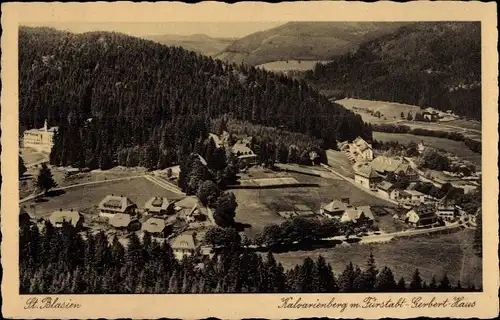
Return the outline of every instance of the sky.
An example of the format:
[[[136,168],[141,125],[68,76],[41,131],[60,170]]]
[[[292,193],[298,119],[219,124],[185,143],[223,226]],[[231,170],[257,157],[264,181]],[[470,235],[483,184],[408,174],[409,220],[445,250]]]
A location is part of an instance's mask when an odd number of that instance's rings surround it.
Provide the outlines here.
[[[97,23],[79,22],[63,23],[59,22],[51,23],[46,22],[42,23],[26,23],[23,25],[52,27],[58,29],[78,33],[92,31],[112,31],[124,33],[133,36],[172,35],[182,35],[205,34],[211,37],[228,38],[240,38],[255,32],[266,30],[287,23],[282,21],[274,22],[199,22],[182,22],[174,21],[172,22],[109,22]]]

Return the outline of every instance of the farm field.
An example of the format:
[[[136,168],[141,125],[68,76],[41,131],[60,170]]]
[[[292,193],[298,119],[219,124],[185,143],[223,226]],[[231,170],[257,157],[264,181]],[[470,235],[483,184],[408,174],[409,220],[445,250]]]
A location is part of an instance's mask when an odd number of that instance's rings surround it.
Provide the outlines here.
[[[408,126],[412,129],[418,128],[438,131],[451,132],[456,132],[475,140],[481,141],[481,132],[476,131],[482,128],[477,129],[473,128],[466,128],[450,124],[450,122],[440,123],[419,122],[409,121],[404,121],[398,121],[395,125],[404,125]],[[458,120],[456,121],[469,122],[462,120]]]
[[[394,122],[396,120],[401,120],[401,111],[406,115],[410,112],[413,114],[418,111],[422,111],[420,107],[411,105],[389,102],[366,100],[346,98],[334,102],[343,106],[348,109],[353,110],[353,107],[364,108],[371,110],[374,112],[378,111],[382,114],[381,118],[375,117],[370,114],[366,112],[354,111],[362,116],[363,121],[375,124],[388,123]]]
[[[249,237],[254,237],[263,230],[266,225],[277,224],[285,220],[277,214],[280,211],[288,211],[293,210],[293,206],[299,204],[309,206],[314,212],[318,212],[321,206],[333,200],[348,197],[353,205],[369,205],[392,206],[392,204],[368,194],[357,188],[348,182],[341,180],[333,180],[293,173],[292,176],[301,183],[318,184],[318,187],[304,187],[282,188],[259,190],[253,190],[241,189],[231,190],[236,196],[238,204],[235,220],[238,222],[250,224],[252,227],[245,230],[245,234]]]
[[[404,277],[408,284],[414,271],[418,267],[423,279],[429,282],[434,274],[438,280],[445,272],[454,284],[459,278],[463,286],[473,283],[477,286],[481,285],[482,274],[481,265],[481,259],[474,254],[471,248],[474,232],[470,230],[461,230],[454,233],[395,239],[388,243],[368,244],[356,244],[349,246],[342,246],[326,249],[319,249],[312,251],[298,251],[283,253],[274,253],[276,260],[282,263],[285,269],[289,269],[302,262],[304,258],[309,257],[317,259],[321,254],[331,266],[336,275],[342,272],[349,261],[363,268],[370,253],[373,252],[378,267],[387,266],[391,268],[396,278]]]
[[[36,163],[43,160],[48,160],[49,156],[48,154],[42,153],[30,148],[20,148],[20,154],[26,166]]]
[[[464,143],[443,138],[430,137],[426,136],[420,136],[409,134],[383,133],[384,132],[373,132],[373,138],[380,141],[397,141],[401,143],[407,144],[412,141],[418,143],[422,140],[426,146],[438,149],[442,149],[446,151],[454,154],[459,157],[472,161],[476,166],[481,166],[481,155],[473,152],[467,147]]]
[[[454,120],[443,123],[443,124],[453,126],[460,127],[466,129],[478,130],[480,131],[482,130],[482,126],[480,122],[475,121],[471,121],[460,119],[456,119],[458,120]]]
[[[178,199],[179,196],[141,177],[133,179],[93,185],[87,186],[81,186],[65,190],[65,192],[57,196],[45,198],[47,202],[37,202],[31,201],[24,203],[28,211],[32,210],[29,205],[35,204],[37,216],[43,217],[60,208],[66,209],[83,210],[98,206],[99,202],[108,194],[123,195],[129,197],[132,201],[136,203],[139,208],[143,208],[146,201],[153,196],[163,196],[169,199]]]
[[[288,71],[292,70],[297,71],[303,71],[312,70],[317,63],[326,63],[329,61],[311,60],[290,60],[286,61],[275,61],[263,64],[257,66],[265,69],[269,71],[280,72]]]

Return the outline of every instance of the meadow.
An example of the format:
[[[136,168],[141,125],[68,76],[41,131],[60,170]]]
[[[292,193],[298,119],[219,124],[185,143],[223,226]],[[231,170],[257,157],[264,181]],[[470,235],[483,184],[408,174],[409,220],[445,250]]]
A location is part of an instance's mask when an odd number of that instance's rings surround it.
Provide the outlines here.
[[[329,61],[311,60],[289,60],[287,61],[275,61],[263,64],[257,66],[265,69],[269,71],[278,72],[291,71],[289,70],[298,71],[302,71],[313,70],[315,65],[318,63],[326,63]]]
[[[161,196],[170,199],[178,199],[179,195],[173,193],[141,177],[127,180],[108,182],[92,185],[80,186],[64,190],[64,192],[58,195],[45,197],[41,202],[37,202],[31,201],[24,203],[28,211],[33,211],[31,205],[35,204],[36,215],[40,217],[45,217],[54,211],[61,209],[87,210],[97,206],[104,197],[110,194],[127,196],[132,201],[137,204],[138,208],[143,208],[147,200],[154,196]]]
[[[352,110],[361,115],[363,121],[375,124],[388,123],[401,120],[401,112],[404,112],[405,118],[410,111],[413,115],[417,112],[421,112],[422,111],[420,107],[411,105],[389,102],[366,100],[346,98],[334,102],[343,106],[348,109]],[[382,114],[381,118],[376,117],[366,112],[357,110],[353,110],[353,107],[361,108],[371,110],[374,112],[378,111]]]
[[[245,229],[245,234],[249,237],[253,238],[261,232],[265,226],[282,223],[285,220],[277,213],[280,211],[292,211],[295,205],[305,205],[310,208],[315,212],[319,212],[322,205],[326,204],[335,199],[348,198],[353,205],[366,205],[391,206],[393,205],[383,200],[368,194],[346,181],[329,179],[293,173],[292,176],[298,181],[302,183],[313,184],[317,184],[317,187],[297,187],[281,188],[260,190],[236,189],[230,191],[235,193],[238,205],[235,219],[237,222],[249,224],[253,227]]]
[[[373,132],[373,138],[379,141],[396,141],[403,144],[407,144],[411,142],[420,143],[418,142],[423,141],[424,145],[437,149],[441,149],[445,151],[472,162],[479,167],[481,166],[481,155],[470,150],[463,142],[446,139],[426,136],[420,136],[409,134],[384,133],[382,132]]]
[[[411,277],[416,267],[420,271],[422,278],[429,282],[434,274],[438,280],[445,272],[454,284],[459,278],[463,286],[472,283],[477,286],[481,285],[482,278],[481,259],[474,254],[471,245],[473,241],[473,230],[462,230],[454,233],[419,236],[408,238],[399,238],[387,243],[344,245],[326,249],[319,249],[312,251],[297,251],[275,254],[276,260],[282,263],[285,269],[289,269],[302,262],[304,258],[309,257],[316,259],[321,255],[331,264],[333,270],[337,275],[342,272],[349,261],[358,264],[362,269],[365,265],[371,251],[379,267],[386,266],[391,268],[397,280],[403,276],[407,282],[411,281]]]

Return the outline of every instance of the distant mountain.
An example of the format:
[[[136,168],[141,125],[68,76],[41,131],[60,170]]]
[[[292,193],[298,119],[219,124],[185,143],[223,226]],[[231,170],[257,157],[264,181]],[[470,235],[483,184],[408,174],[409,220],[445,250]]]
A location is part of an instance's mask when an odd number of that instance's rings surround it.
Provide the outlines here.
[[[362,42],[392,31],[403,24],[402,23],[370,22],[291,22],[268,30],[254,33],[235,41],[222,52],[214,57],[222,60],[237,63],[243,62],[252,65],[258,65],[270,62],[284,60],[328,60],[333,57],[355,50]]]
[[[108,168],[114,164],[160,168],[179,163],[193,151],[201,152],[203,141],[208,137],[211,121],[226,116],[238,120],[241,126],[264,128],[284,131],[291,133],[300,133],[323,141],[322,146],[326,148],[336,147],[336,140],[342,141],[360,136],[371,140],[371,130],[359,116],[321,95],[304,81],[298,81],[253,67],[226,64],[221,61],[176,47],[168,47],[154,42],[117,33],[97,32],[74,34],[53,29],[20,27],[19,32],[19,123],[27,128],[40,127],[46,118],[51,126],[59,126],[51,156],[51,163],[59,165],[75,165],[92,168]],[[269,146],[276,141],[262,135],[259,155],[278,153]],[[287,149],[298,141],[290,139],[282,144]],[[307,155],[305,147],[303,154],[294,154],[294,159]]]
[[[179,35],[159,35],[147,36],[143,38],[154,41],[164,45],[171,46],[179,46],[187,50],[196,52],[205,55],[209,56],[213,56],[222,52],[225,48],[237,39],[231,38],[213,38],[207,35],[203,34],[196,34],[194,35],[189,35],[185,36]]]
[[[438,22],[428,23],[420,22],[404,26],[391,33],[363,43],[356,52],[343,55],[326,64],[316,66],[314,71],[306,72],[306,79],[316,87],[326,93],[333,93],[336,98],[348,97],[396,102],[453,111],[458,114],[479,119],[481,118],[481,27],[479,22]]]

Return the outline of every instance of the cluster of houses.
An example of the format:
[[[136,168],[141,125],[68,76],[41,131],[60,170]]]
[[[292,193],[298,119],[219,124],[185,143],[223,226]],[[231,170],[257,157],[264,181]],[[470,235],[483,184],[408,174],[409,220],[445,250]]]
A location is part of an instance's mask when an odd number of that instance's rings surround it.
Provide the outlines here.
[[[374,220],[374,217],[370,207],[368,206],[362,206],[356,207],[350,204],[349,198],[344,198],[340,200],[333,200],[329,203],[323,206],[320,210],[320,214],[328,218],[335,219],[339,220],[342,223],[350,222],[356,224],[372,224]]]
[[[99,212],[99,216],[107,218],[110,226],[117,230],[124,230],[132,232],[137,231],[149,232],[152,236],[159,238],[167,238],[172,235],[175,219],[174,215],[185,209],[185,217],[186,222],[206,221],[206,216],[200,212],[196,204],[191,208],[184,209],[175,205],[175,203],[164,197],[152,197],[145,204],[143,212],[148,216],[144,222],[139,215],[140,212],[137,205],[126,196],[107,195],[99,204],[98,208]],[[47,220],[54,228],[59,228],[68,223],[78,230],[82,230],[84,226],[84,215],[80,212],[72,209],[68,210],[59,209],[50,214]],[[181,259],[185,256],[192,255],[197,247],[196,242],[193,236],[189,234],[182,234],[171,240],[171,246],[177,259]],[[21,208],[20,217],[21,223],[35,220],[35,217],[27,212],[24,208]]]

